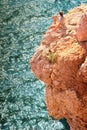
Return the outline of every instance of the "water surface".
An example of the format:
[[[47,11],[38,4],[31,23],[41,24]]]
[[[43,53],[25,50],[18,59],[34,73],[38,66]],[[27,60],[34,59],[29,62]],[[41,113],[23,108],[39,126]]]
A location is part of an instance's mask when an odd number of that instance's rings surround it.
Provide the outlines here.
[[[0,129],[3,130],[69,130],[69,126],[67,124],[66,120],[63,119],[59,121],[49,116],[46,105],[45,94],[45,84],[36,78],[32,72],[30,66],[29,62],[36,49],[40,44],[40,42],[43,38],[43,34],[48,28],[52,22],[52,17],[53,15],[59,13],[57,12],[63,9],[64,13],[82,3],[87,3],[86,0],[39,0],[0,0]]]

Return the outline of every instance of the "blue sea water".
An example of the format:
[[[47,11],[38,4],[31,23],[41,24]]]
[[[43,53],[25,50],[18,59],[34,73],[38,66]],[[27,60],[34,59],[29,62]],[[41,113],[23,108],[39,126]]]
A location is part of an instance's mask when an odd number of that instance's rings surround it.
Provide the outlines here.
[[[69,10],[83,3],[87,3],[87,0],[39,0],[0,0],[0,130],[69,130],[69,127],[66,120],[64,119],[59,120],[55,120],[54,118],[49,116],[48,111],[46,106],[45,93],[45,84],[36,78],[33,73],[31,69],[30,64],[29,62],[36,49],[40,44],[40,42],[43,38],[43,34],[48,28],[52,22],[52,16],[58,13],[61,9],[65,14]]]

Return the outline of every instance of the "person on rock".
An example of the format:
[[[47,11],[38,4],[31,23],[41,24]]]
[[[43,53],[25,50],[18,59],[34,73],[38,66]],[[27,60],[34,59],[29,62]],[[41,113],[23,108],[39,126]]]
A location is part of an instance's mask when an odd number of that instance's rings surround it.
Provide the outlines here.
[[[59,12],[59,16],[55,15],[54,17],[53,15],[54,22],[50,27],[48,31],[46,32],[44,36],[47,40],[47,41],[51,41],[52,39],[53,32],[54,32],[58,29],[64,25],[64,19],[65,19],[63,15],[63,12],[61,12],[63,11]]]
[[[64,18],[62,10],[60,13],[59,11],[59,16],[56,16],[58,15],[53,16],[54,22],[50,27],[50,29],[53,28],[57,29],[63,25],[64,23]]]

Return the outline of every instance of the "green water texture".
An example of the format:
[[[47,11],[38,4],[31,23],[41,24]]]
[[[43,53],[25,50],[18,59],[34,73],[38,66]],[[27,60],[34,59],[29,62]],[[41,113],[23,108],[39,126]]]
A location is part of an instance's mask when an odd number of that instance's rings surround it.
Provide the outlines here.
[[[43,38],[44,33],[49,27],[53,21],[52,20],[52,15],[59,13],[57,12],[61,10],[65,13],[69,10],[83,3],[87,3],[87,0],[39,0],[0,0],[0,130],[69,130],[69,127],[66,120],[64,119],[59,120],[55,120],[54,118],[49,116],[46,105],[45,88],[45,84],[36,78],[33,73],[30,66],[29,62],[36,49],[40,44],[40,42]]]

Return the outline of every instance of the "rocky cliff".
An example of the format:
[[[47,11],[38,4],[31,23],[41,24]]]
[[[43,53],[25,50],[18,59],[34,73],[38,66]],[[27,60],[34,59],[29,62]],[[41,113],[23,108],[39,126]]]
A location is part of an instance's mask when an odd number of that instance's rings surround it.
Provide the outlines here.
[[[82,5],[80,6],[75,8],[71,10],[66,14],[64,16],[65,20],[64,25],[56,29],[54,28],[49,28],[47,32],[45,33],[44,38],[30,62],[31,63],[31,67],[35,75],[41,80],[45,82],[46,86],[46,97],[47,107],[50,115],[58,119],[65,117],[68,121],[72,130],[87,130],[87,5]]]

